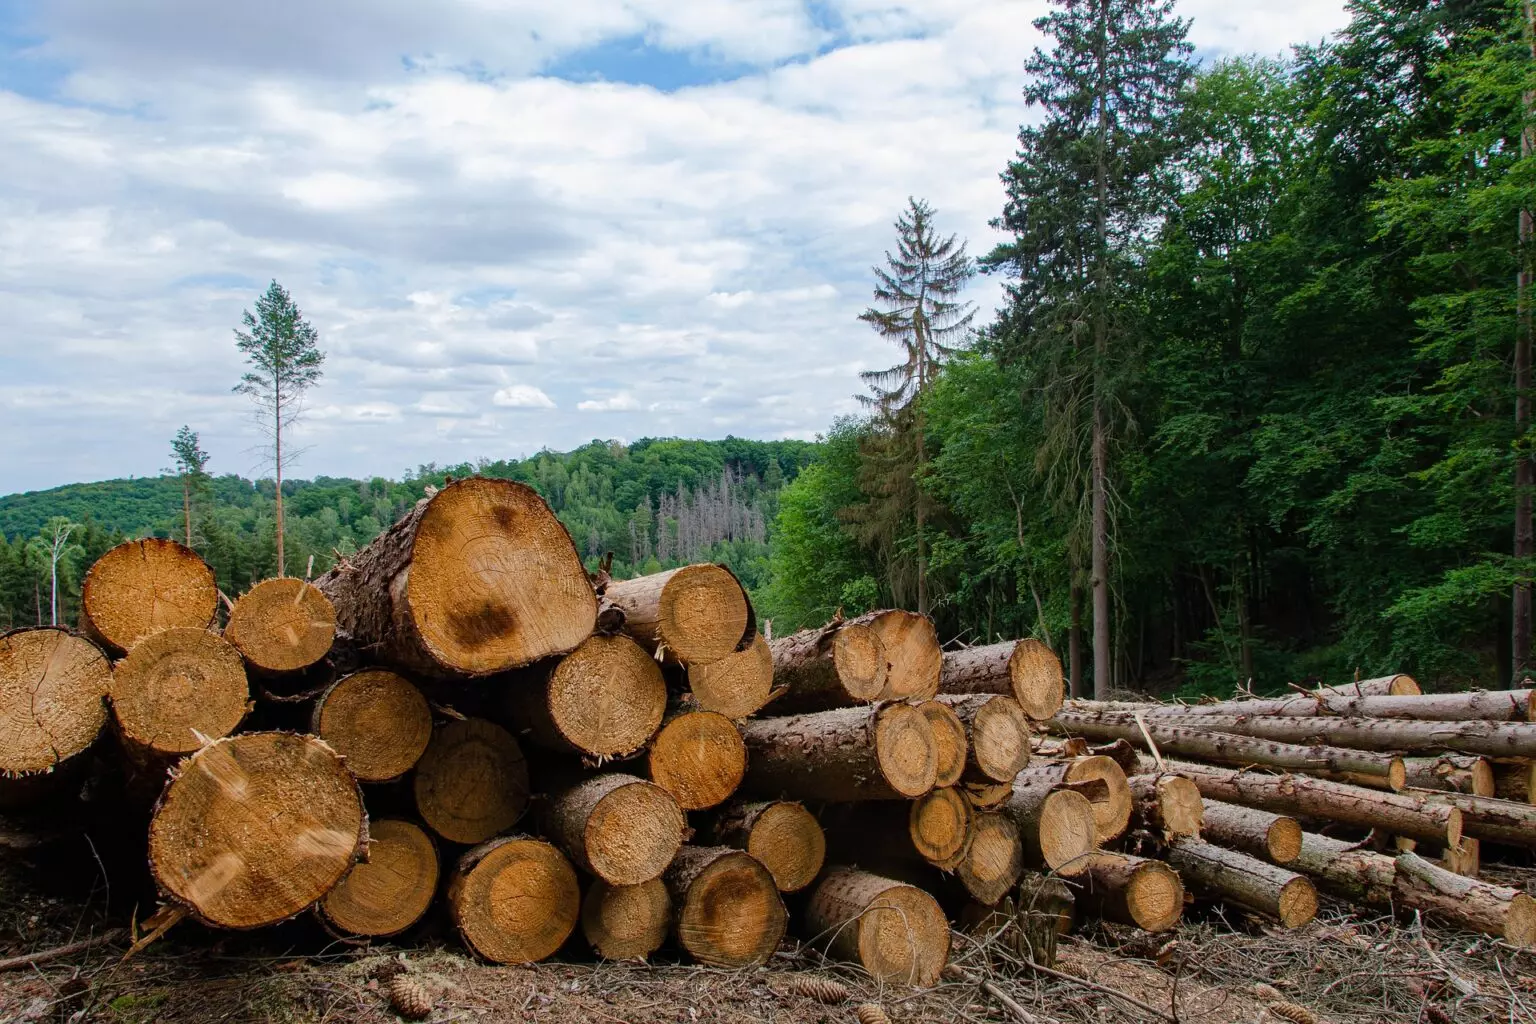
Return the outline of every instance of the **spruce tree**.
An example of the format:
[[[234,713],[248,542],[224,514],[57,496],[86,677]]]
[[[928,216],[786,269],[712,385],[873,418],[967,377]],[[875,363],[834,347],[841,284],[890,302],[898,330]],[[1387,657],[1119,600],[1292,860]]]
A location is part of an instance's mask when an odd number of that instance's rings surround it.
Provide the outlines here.
[[[192,529],[192,500],[194,495],[207,489],[208,475],[205,468],[210,456],[201,449],[198,434],[185,424],[172,439],[171,444],[175,472],[182,485],[185,544],[190,548],[193,542]]]
[[[1167,167],[1177,141],[1170,127],[1191,72],[1186,21],[1172,17],[1172,0],[1057,0],[1054,11],[1034,23],[1055,44],[1050,51],[1037,49],[1027,65],[1026,99],[1041,108],[1043,122],[1021,128],[1019,154],[1002,176],[1009,197],[999,225],[1015,237],[991,253],[986,263],[1015,277],[1004,322],[1004,355],[1023,356],[1034,366],[1048,421],[1040,462],[1058,500],[1081,508],[1085,491],[1091,566],[1095,695],[1106,696],[1111,686],[1110,587],[1111,446],[1129,423],[1120,395],[1134,362],[1137,331],[1132,284],[1144,244],[1175,190]]]

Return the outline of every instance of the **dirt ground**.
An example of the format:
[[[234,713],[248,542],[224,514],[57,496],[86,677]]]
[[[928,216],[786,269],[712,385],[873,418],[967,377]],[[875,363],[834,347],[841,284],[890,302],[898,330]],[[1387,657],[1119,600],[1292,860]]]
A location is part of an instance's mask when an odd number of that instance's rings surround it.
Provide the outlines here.
[[[1515,950],[1484,937],[1437,929],[1410,918],[1362,918],[1329,901],[1315,923],[1291,933],[1197,904],[1178,931],[1163,937],[1098,924],[1063,940],[1054,977],[1012,959],[998,942],[956,935],[953,976],[926,992],[882,988],[850,966],[829,963],[790,939],[763,969],[733,972],[692,967],[662,955],[654,965],[597,963],[579,958],[527,967],[492,967],[469,958],[440,921],[403,942],[364,948],[337,943],[308,920],[250,935],[217,934],[186,923],[126,964],[121,941],[50,963],[0,972],[0,1022],[147,1024],[262,1022],[266,1024],[378,1024],[397,1020],[384,996],[388,975],[403,968],[433,997],[432,1021],[445,1024],[539,1021],[553,1024],[675,1022],[806,1024],[855,1021],[859,1003],[878,1003],[892,1022],[1022,1022],[1026,1024],[1108,1024],[1164,1020],[1192,1024],[1258,1024],[1262,1022],[1536,1022],[1536,953]],[[108,912],[107,894],[95,885],[72,900],[0,851],[0,957],[34,952],[124,924],[127,912]],[[851,998],[827,1005],[796,991],[807,976],[833,979],[847,987]],[[1503,879],[1514,884],[1536,885],[1536,871],[1525,870]]]

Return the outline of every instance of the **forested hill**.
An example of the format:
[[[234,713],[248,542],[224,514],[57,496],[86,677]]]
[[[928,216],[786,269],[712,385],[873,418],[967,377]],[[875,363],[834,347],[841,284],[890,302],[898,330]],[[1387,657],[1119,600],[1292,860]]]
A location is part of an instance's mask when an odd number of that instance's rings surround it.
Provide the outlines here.
[[[284,481],[288,565],[303,569],[312,555],[316,575],[329,567],[336,552],[348,553],[367,543],[425,493],[426,486],[477,473],[523,481],[535,487],[554,507],[588,561],[613,550],[618,572],[653,571],[687,561],[708,560],[729,563],[752,589],[767,583],[767,528],[777,511],[778,491],[816,457],[817,444],[795,441],[765,442],[730,438],[719,441],[644,439],[629,445],[597,441],[568,453],[542,452],[528,458],[446,466],[427,465],[403,480],[330,478]],[[59,516],[81,525],[71,538],[78,543],[61,563],[61,618],[74,622],[80,576],[97,555],[121,539],[149,535],[183,537],[183,490],[178,478],[165,476],[85,483],[0,497],[0,629],[49,619],[49,558],[36,539],[51,520]],[[193,502],[194,546],[209,560],[225,593],[235,594],[275,571],[273,483],[227,475],[213,478]]]

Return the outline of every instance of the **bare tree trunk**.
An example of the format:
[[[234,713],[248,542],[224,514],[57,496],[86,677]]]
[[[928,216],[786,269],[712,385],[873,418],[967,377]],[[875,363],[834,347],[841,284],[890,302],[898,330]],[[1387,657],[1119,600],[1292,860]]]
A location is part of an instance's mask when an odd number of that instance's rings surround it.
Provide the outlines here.
[[[1074,566],[1071,593],[1071,622],[1069,634],[1069,684],[1070,694],[1073,699],[1081,699],[1084,695],[1083,690],[1082,657],[1082,636],[1081,623],[1083,598],[1081,586],[1076,582],[1077,572]]]
[[[1106,443],[1100,397],[1095,393],[1092,450],[1092,568],[1094,695],[1096,699],[1107,699],[1111,691],[1110,624],[1107,537],[1107,502],[1105,474]]]
[[[276,576],[281,579],[285,574],[284,545],[284,515],[282,485],[282,469],[281,404],[279,391],[278,396],[279,400],[275,405],[275,471],[276,485],[275,489],[276,511]]]
[[[925,513],[922,489],[922,482],[925,464],[924,416],[921,404],[924,395],[920,392],[915,400],[919,404],[916,413],[916,472],[914,480],[914,500],[917,542],[917,612],[926,617],[929,613],[929,603],[926,575]],[[920,341],[926,348],[927,340],[924,336]]]
[[[1532,333],[1530,302],[1532,279],[1530,248],[1536,231],[1531,209],[1521,209],[1519,216],[1520,265],[1517,300],[1518,319],[1514,366],[1516,444],[1520,444],[1531,425]],[[1517,563],[1536,554],[1536,535],[1533,531],[1532,509],[1533,491],[1536,487],[1536,464],[1528,454],[1519,454],[1515,466],[1515,513],[1513,554]],[[1532,591],[1530,582],[1517,582],[1513,592],[1511,685],[1516,685],[1530,666],[1533,622],[1532,617]],[[1530,121],[1536,102],[1536,94],[1526,91],[1523,102],[1527,122],[1521,134],[1521,156],[1528,159],[1536,150],[1536,128]],[[1524,9],[1526,42],[1536,58],[1536,9],[1531,0],[1525,0]]]
[[[188,548],[192,548],[191,514],[190,507],[190,493],[191,487],[190,478],[183,476],[185,543]]]

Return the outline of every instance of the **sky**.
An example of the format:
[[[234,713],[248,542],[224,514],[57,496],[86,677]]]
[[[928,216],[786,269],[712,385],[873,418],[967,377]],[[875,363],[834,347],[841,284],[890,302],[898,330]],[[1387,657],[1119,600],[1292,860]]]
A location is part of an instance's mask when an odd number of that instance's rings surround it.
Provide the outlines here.
[[[995,245],[1004,169],[1027,111],[1020,92],[1045,0],[277,0],[258,5],[183,0],[0,0],[0,437],[0,494],[162,471],[178,426],[199,430],[215,473],[267,474],[249,400],[230,391],[243,370],[232,332],[271,279],[286,287],[320,334],[326,370],[291,441],[306,450],[287,475],[397,476],[424,463],[452,464],[645,436],[811,438],[857,406],[858,371],[897,363],[896,352],[858,319],[908,196],[929,200],[940,227],[982,254]],[[1342,0],[1179,0],[1201,59],[1316,42],[1345,24]],[[983,322],[999,302],[999,282],[981,278],[970,291]]]

